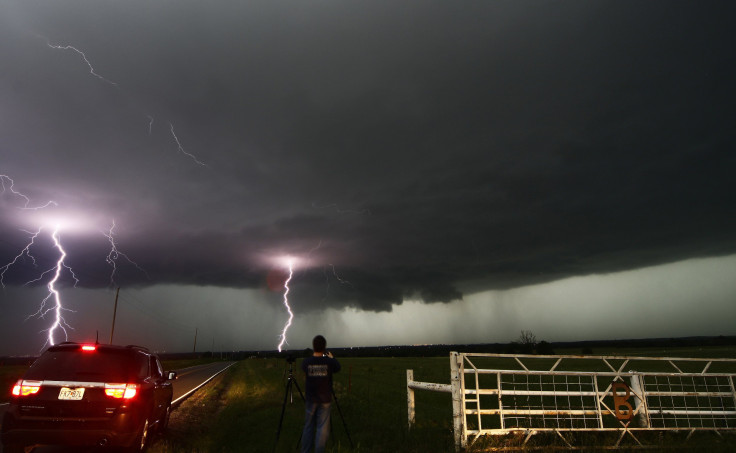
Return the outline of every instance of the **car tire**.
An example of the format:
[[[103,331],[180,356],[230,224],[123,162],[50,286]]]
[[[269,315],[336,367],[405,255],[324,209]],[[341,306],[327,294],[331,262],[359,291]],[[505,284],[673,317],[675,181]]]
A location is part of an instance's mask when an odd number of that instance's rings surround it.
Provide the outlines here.
[[[150,434],[150,425],[147,417],[143,422],[136,437],[134,442],[128,447],[123,450],[127,453],[140,453],[145,451],[148,444]]]
[[[172,409],[170,403],[167,407],[164,415],[159,423],[159,426],[157,431],[162,434],[165,433],[168,428],[171,412]]]

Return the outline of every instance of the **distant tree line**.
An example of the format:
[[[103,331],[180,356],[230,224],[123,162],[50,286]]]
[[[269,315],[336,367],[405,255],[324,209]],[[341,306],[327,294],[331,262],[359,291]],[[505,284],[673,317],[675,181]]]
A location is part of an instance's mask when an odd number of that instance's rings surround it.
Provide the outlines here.
[[[532,333],[522,331],[522,335],[514,341],[507,343],[462,344],[448,344],[405,346],[384,346],[341,348],[329,348],[339,357],[433,357],[448,356],[451,351],[475,353],[529,354],[550,355],[558,353],[561,348],[573,354],[593,354],[595,349],[603,349],[632,348],[736,346],[736,336],[700,337],[611,340],[568,342],[556,342],[538,341]],[[301,358],[312,354],[310,349],[282,351],[239,351],[226,353],[226,359],[233,360],[252,358],[284,358],[290,357]],[[162,359],[175,359],[197,357],[208,357],[219,358],[220,353],[203,352],[195,354],[161,354]]]
[[[671,338],[607,340],[567,342],[555,342],[539,341],[531,331],[522,331],[517,339],[509,343],[463,344],[449,344],[406,346],[385,346],[342,348],[329,348],[339,357],[431,357],[448,356],[451,351],[471,353],[533,354],[544,355],[553,355],[557,349],[576,351],[575,354],[593,354],[595,349],[640,348],[658,348],[736,346],[736,336],[693,337]],[[283,352],[250,350],[243,351],[183,353],[159,353],[162,360],[201,358],[236,360],[251,358],[286,358],[290,356],[300,359],[312,353],[310,349],[304,350],[292,350]],[[0,365],[30,365],[36,357],[0,357]]]

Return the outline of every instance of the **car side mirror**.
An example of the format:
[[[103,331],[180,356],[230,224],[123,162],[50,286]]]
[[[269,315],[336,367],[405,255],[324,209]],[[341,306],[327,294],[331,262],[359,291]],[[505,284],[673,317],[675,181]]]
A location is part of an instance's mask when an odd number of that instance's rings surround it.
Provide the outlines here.
[[[174,371],[169,371],[167,374],[167,379],[169,380],[173,380],[177,379],[177,373]]]

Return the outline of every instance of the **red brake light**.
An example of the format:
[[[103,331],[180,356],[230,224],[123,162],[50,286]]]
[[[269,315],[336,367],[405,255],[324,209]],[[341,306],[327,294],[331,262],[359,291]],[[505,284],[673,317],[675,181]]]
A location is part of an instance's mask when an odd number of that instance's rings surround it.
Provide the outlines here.
[[[83,345],[81,349],[84,351],[94,351],[96,350],[96,346],[94,345]]]
[[[26,396],[35,394],[39,392],[41,387],[42,381],[36,381],[18,380],[11,391],[14,396]]]
[[[130,399],[134,397],[137,393],[139,386],[138,384],[109,384],[105,383],[105,395],[118,399]]]

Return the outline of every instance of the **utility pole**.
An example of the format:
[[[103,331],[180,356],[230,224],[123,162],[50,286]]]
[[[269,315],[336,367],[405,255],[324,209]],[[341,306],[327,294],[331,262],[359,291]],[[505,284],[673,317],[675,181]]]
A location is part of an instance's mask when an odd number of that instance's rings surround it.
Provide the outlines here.
[[[195,328],[195,332],[194,343],[193,353],[196,353],[196,348],[197,338],[198,328]]]
[[[108,343],[112,344],[113,343],[113,339],[115,324],[118,299],[120,288],[121,287],[118,287],[116,293],[114,305],[114,310],[110,338],[110,342]]]

